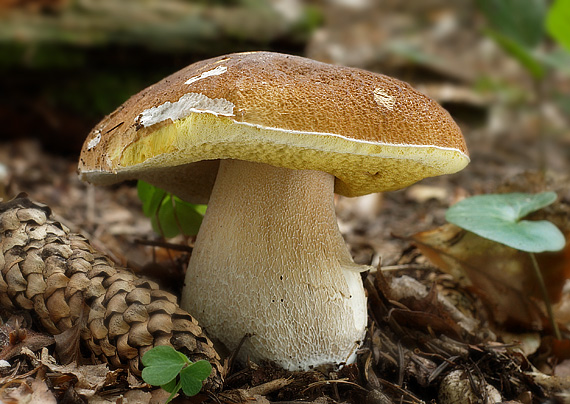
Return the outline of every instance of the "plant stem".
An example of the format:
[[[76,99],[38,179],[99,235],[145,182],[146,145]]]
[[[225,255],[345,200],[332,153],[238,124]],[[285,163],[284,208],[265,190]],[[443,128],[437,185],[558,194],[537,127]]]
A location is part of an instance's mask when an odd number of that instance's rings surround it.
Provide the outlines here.
[[[538,281],[543,300],[546,306],[552,329],[556,339],[561,340],[562,338],[559,329],[555,320],[554,315],[549,297],[547,291],[538,263],[533,253],[529,253],[532,262],[535,275]]]

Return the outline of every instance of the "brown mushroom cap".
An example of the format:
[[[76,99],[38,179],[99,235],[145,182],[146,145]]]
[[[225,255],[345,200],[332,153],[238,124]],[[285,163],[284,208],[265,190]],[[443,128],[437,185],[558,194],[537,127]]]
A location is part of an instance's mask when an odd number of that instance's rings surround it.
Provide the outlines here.
[[[457,172],[466,166],[469,160],[465,143],[460,130],[448,113],[441,106],[406,83],[386,76],[358,69],[327,64],[300,57],[268,52],[250,52],[226,55],[192,64],[133,96],[114,112],[102,120],[89,135],[82,149],[79,170],[82,178],[96,184],[109,184],[128,179],[144,179],[194,202],[206,202],[215,179],[218,159],[238,159],[296,169],[307,169],[328,172],[336,177],[335,193],[351,196],[402,188],[426,177]]]

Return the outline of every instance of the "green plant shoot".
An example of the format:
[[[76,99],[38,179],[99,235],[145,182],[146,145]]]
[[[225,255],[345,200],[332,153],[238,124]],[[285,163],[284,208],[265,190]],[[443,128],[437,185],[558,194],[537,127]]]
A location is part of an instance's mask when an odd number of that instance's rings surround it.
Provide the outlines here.
[[[547,16],[546,27],[549,34],[562,46],[570,53],[570,0],[556,0],[552,3]]]
[[[553,313],[542,275],[538,266],[534,253],[549,251],[558,251],[564,248],[566,242],[563,234],[554,224],[545,220],[536,221],[522,220],[526,215],[552,204],[558,196],[553,191],[536,194],[516,193],[493,195],[485,195],[475,196],[464,200],[449,208],[446,214],[446,220],[464,229],[472,232],[482,237],[508,246],[515,249],[529,253],[533,266],[550,319],[552,327],[557,338],[561,338]]]
[[[142,358],[142,362],[145,367],[142,372],[142,377],[145,382],[151,385],[159,386],[171,394],[165,403],[170,402],[181,389],[188,396],[193,396],[199,393],[202,387],[202,383],[211,374],[212,368],[210,363],[204,360],[192,362],[183,354],[175,350],[169,346],[157,346],[146,352]]]
[[[551,5],[545,0],[477,0],[476,3],[485,16],[488,22],[488,27],[484,30],[496,43],[517,60],[531,75],[536,80],[543,79],[547,73],[547,67],[552,67],[569,74],[570,45],[569,32],[570,0],[556,0]],[[542,50],[547,34],[562,46],[562,48],[549,51]]]
[[[185,235],[195,235],[198,231],[206,209],[206,205],[199,205],[188,203],[173,195],[163,190],[143,181],[138,181],[137,188],[139,198],[143,204],[143,213],[150,218],[154,230],[166,238],[171,238],[181,233]]]

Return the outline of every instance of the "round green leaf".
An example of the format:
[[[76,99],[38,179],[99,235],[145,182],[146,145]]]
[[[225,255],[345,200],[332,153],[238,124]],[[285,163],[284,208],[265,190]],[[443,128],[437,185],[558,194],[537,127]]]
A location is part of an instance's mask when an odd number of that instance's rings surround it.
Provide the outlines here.
[[[206,209],[206,205],[198,205],[189,203],[163,190],[143,181],[138,181],[137,188],[139,198],[143,204],[143,212],[146,216],[151,218],[151,222],[154,230],[166,238],[171,238],[181,233],[185,235],[193,235],[197,234],[203,218]]]
[[[180,379],[183,392],[188,396],[193,396],[199,393],[202,387],[202,381],[192,376],[190,371],[188,371],[189,367],[182,369],[181,375],[181,379]]]
[[[174,237],[180,233],[180,227],[175,213],[175,209],[171,195],[167,195],[163,200],[159,208],[158,215],[152,218],[155,219],[151,221],[155,230],[165,238],[170,238]]]
[[[547,15],[546,26],[550,35],[563,46],[566,50],[570,52],[570,0],[555,0],[552,4]]]
[[[157,386],[162,386],[172,381],[180,372],[187,362],[187,358],[169,346],[157,346],[148,351],[142,358],[142,362],[145,367],[142,372],[142,378],[146,383]]]
[[[202,214],[198,211],[197,207],[201,207],[206,205],[195,205],[184,201],[177,197],[174,197],[175,207],[175,214],[179,224],[182,230],[185,235],[196,235],[202,222],[203,216],[203,212]]]
[[[166,193],[164,190],[155,187],[150,184],[143,181],[139,180],[137,184],[137,191],[139,199],[143,202],[143,212],[145,216],[150,217],[155,216]]]
[[[537,194],[516,193],[496,195],[481,195],[466,199],[451,207],[446,214],[446,218],[449,222],[483,237],[522,251],[530,252],[557,251],[562,249],[566,243],[563,235],[558,228],[548,221],[536,221],[520,220],[530,213],[549,205],[556,200],[556,195],[553,191]]]
[[[208,361],[204,360],[200,360],[196,362],[189,365],[184,369],[185,373],[199,380],[203,380],[207,379],[210,375],[212,371],[212,366]]]
[[[170,393],[176,393],[181,387],[180,383],[177,379],[176,377],[169,382],[165,384],[161,385],[161,388]]]

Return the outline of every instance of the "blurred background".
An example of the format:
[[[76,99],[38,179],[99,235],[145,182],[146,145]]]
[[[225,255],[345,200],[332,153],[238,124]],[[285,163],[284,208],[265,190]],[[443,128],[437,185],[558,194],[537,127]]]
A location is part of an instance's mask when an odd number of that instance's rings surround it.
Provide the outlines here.
[[[346,202],[341,219],[344,232],[387,239],[394,226],[381,221],[375,234],[371,218],[376,218],[380,209],[412,208],[414,215],[405,210],[393,215],[399,230],[421,230],[443,222],[443,208],[466,195],[493,191],[503,182],[528,171],[561,174],[568,172],[570,153],[570,60],[567,49],[569,40],[568,1],[524,0],[429,0],[417,1],[373,0],[0,0],[0,197],[9,198],[22,191],[54,207],[55,211],[73,222],[96,233],[96,223],[106,223],[106,231],[136,233],[148,228],[134,220],[125,200],[133,191],[113,191],[117,205],[110,207],[106,190],[85,199],[86,188],[76,180],[75,166],[82,143],[92,126],[133,94],[190,63],[225,53],[253,50],[271,50],[305,56],[322,61],[358,67],[398,77],[431,96],[448,109],[463,129],[473,161],[462,173],[428,181],[384,199],[380,197],[362,202]],[[390,257],[389,247],[373,245],[361,260],[369,263],[375,253]],[[355,211],[367,220],[362,224],[350,224]],[[533,191],[531,182],[524,180],[529,192]]]

